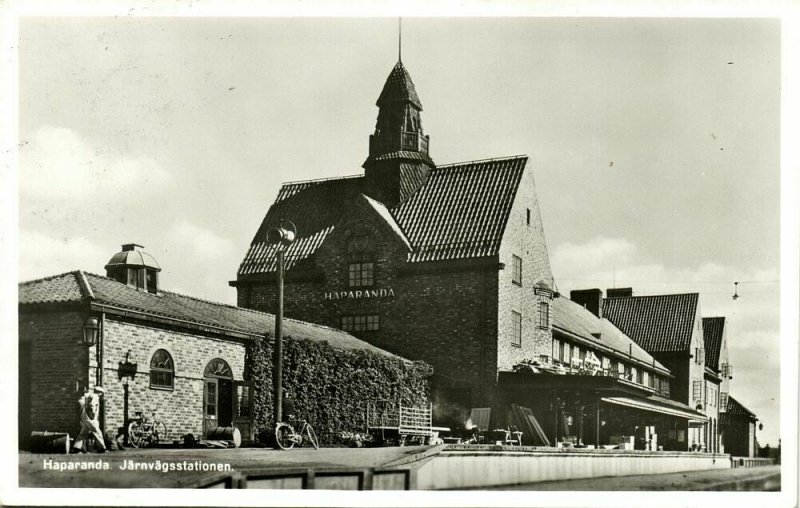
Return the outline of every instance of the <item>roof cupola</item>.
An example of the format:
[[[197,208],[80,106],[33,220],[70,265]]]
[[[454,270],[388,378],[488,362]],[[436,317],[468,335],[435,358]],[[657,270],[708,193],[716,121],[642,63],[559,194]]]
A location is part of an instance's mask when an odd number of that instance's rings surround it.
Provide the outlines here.
[[[424,134],[421,118],[422,106],[410,75],[399,59],[387,78],[376,104],[379,109],[375,130],[369,141],[369,155],[364,165],[368,191],[372,197],[390,207],[402,202],[427,180],[428,171],[435,166],[429,155],[429,136]]]
[[[143,246],[133,243],[122,245],[122,250],[114,255],[105,266],[106,276],[117,281],[147,292],[158,293],[158,273],[162,270],[152,255],[143,251]]]

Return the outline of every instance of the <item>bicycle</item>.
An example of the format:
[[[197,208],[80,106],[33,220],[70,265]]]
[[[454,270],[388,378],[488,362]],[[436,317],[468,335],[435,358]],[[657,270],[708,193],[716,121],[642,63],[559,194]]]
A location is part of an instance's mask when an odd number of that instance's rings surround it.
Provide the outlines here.
[[[314,449],[319,449],[319,444],[314,429],[306,420],[299,420],[295,423],[303,423],[300,432],[296,432],[293,426],[286,422],[277,422],[275,432],[276,443],[279,448],[283,450],[288,450],[294,447],[295,445],[302,446],[305,441],[309,442],[313,445]],[[302,435],[305,434],[305,439]]]
[[[157,446],[159,442],[167,440],[168,432],[166,425],[163,421],[156,419],[155,411],[153,411],[151,420],[144,416],[142,411],[137,411],[135,419],[129,423],[128,430],[128,441],[133,447],[138,448],[152,446]]]

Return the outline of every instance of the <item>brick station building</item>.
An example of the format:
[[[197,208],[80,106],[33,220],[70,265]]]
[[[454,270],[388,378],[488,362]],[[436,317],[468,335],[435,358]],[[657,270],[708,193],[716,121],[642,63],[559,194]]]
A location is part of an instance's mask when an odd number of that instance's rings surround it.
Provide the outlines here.
[[[79,428],[78,400],[85,390],[101,384],[105,390],[102,426],[112,437],[124,423],[126,384],[128,415],[133,418],[135,411],[142,411],[149,417],[153,411],[167,426],[170,440],[188,434],[201,438],[217,427],[238,427],[245,442],[252,437],[251,386],[244,378],[246,347],[249,342],[269,336],[275,328],[273,315],[199,299],[162,289],[159,284],[159,265],[136,244],[128,244],[108,262],[106,277],[79,270],[19,284],[19,433],[22,445],[31,431],[67,432],[74,437]],[[284,321],[284,333],[290,338],[323,341],[340,350],[359,349],[382,355],[394,356],[342,331],[291,319]],[[87,345],[82,338],[87,324],[99,328],[96,343]],[[135,375],[124,376],[135,365]]]
[[[276,246],[267,242],[267,232],[287,219],[296,225],[297,239],[286,247],[285,315],[345,330],[378,347],[413,360],[423,360],[433,366],[434,420],[452,425],[454,420],[442,421],[454,407],[463,420],[471,408],[490,408],[493,427],[509,423],[509,405],[519,402],[535,409],[552,443],[567,438],[573,442],[601,444],[615,434],[628,434],[659,417],[662,427],[683,428],[682,438],[670,444],[676,449],[686,449],[687,421],[704,424],[707,418],[684,403],[668,399],[671,371],[612,324],[557,294],[551,272],[532,168],[527,156],[515,156],[435,166],[429,154],[430,138],[422,131],[421,102],[409,74],[399,61],[390,73],[377,101],[378,116],[362,175],[285,183],[258,229],[231,285],[237,288],[238,306],[266,311],[276,309]],[[529,359],[560,369],[559,373],[519,377],[513,368]],[[583,376],[572,362],[583,364],[592,357],[603,367]],[[574,376],[560,376],[568,369]]]
[[[297,240],[286,248],[285,315],[349,331],[374,345],[410,359],[423,359],[434,367],[437,391],[465,407],[493,405],[498,368],[509,370],[516,362],[551,352],[551,314],[553,284],[532,170],[525,155],[436,166],[429,155],[429,137],[423,133],[420,101],[412,81],[401,61],[392,70],[377,101],[379,114],[362,175],[284,184],[254,237],[234,282],[240,307],[271,311],[276,307],[275,246],[266,242],[266,233],[287,218],[297,226]]]

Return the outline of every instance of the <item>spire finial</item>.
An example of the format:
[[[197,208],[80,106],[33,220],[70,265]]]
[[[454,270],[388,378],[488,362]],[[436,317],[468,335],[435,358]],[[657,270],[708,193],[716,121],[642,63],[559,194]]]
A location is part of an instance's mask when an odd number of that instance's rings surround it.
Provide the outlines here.
[[[400,16],[398,19],[398,61],[401,62],[402,60],[402,19]]]

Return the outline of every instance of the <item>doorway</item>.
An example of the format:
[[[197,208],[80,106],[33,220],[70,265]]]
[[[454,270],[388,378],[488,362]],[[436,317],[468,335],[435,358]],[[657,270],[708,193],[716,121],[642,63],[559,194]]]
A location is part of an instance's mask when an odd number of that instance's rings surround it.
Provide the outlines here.
[[[218,427],[228,427],[232,425],[233,417],[233,376],[229,365],[223,360],[218,358],[209,362],[204,372],[204,395],[203,412],[204,425],[203,432],[205,437],[211,431]]]

